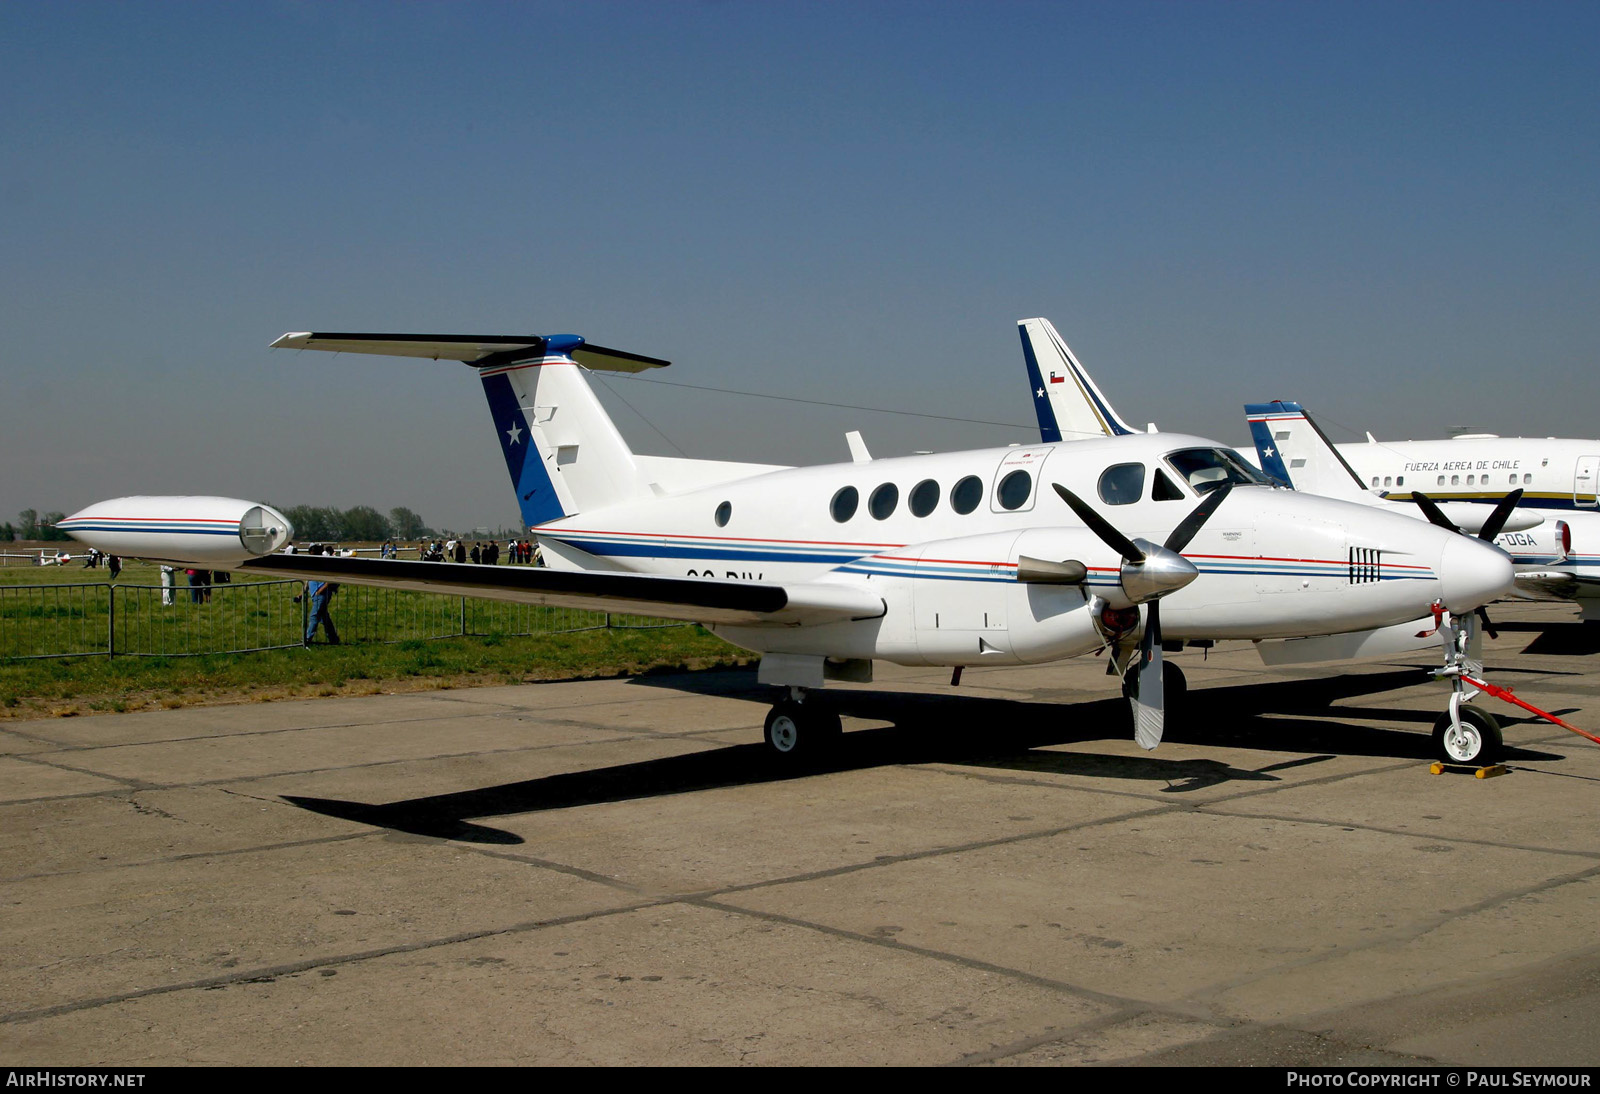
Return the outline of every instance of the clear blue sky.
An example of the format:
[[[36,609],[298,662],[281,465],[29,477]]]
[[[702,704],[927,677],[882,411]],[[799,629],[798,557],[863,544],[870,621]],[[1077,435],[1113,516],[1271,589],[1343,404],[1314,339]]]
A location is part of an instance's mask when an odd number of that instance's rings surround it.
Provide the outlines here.
[[[516,511],[478,385],[463,365],[266,350],[284,330],[571,333],[676,362],[662,379],[1017,423],[1013,429],[841,411],[612,381],[654,428],[608,394],[620,428],[641,450],[711,457],[802,463],[847,458],[842,431],[860,427],[877,455],[1002,443],[1034,435],[1014,321],[1048,315],[1127,418],[1242,441],[1244,401],[1296,397],[1337,425],[1391,438],[1437,436],[1459,425],[1510,433],[1598,436],[1600,4],[581,3],[7,3],[0,7],[0,423],[6,453],[0,519],[26,506],[68,511],[119,493],[223,493],[288,503],[408,505],[439,526],[513,522]]]

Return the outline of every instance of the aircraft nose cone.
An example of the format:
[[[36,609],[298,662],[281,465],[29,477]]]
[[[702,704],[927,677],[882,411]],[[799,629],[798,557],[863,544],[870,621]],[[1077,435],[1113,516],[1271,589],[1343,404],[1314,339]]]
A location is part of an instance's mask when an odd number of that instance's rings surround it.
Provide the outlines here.
[[[1441,553],[1440,572],[1444,604],[1454,614],[1463,614],[1511,592],[1514,580],[1514,568],[1508,555],[1493,545],[1462,535],[1452,535]]]

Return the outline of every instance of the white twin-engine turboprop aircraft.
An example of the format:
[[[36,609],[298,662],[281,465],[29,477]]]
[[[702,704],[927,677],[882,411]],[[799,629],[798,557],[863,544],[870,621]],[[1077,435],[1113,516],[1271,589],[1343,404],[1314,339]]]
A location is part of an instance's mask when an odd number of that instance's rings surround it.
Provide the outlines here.
[[[880,459],[853,441],[854,462],[802,468],[654,457],[631,452],[584,379],[585,369],[635,372],[669,362],[589,345],[577,336],[522,337],[301,333],[284,335],[274,346],[456,360],[472,365],[481,380],[526,524],[541,545],[548,568],[496,567],[280,553],[293,533],[283,516],[263,505],[222,498],[132,497],[95,504],[60,523],[74,537],[108,552],[231,569],[685,619],[762,655],[759,680],[788,689],[765,719],[768,742],[788,757],[821,754],[839,737],[839,716],[806,696],[830,680],[869,681],[875,658],[913,666],[1045,663],[1106,648],[1132,705],[1137,741],[1150,749],[1161,739],[1166,697],[1183,679],[1162,657],[1163,643],[1340,634],[1394,627],[1442,611],[1465,616],[1512,587],[1507,556],[1487,544],[1395,514],[1273,487],[1231,449],[1197,436],[1146,434]]]

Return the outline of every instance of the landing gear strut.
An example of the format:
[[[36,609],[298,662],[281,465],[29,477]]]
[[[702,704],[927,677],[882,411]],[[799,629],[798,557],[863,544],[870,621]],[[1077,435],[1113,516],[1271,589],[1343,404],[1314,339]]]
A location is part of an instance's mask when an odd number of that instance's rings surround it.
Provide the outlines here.
[[[1437,603],[1434,607],[1436,627],[1445,651],[1445,665],[1433,675],[1449,679],[1452,687],[1449,710],[1435,721],[1433,742],[1438,755],[1444,762],[1459,765],[1486,766],[1496,763],[1503,748],[1500,724],[1494,716],[1467,703],[1481,693],[1479,688],[1468,683],[1464,677],[1480,677],[1483,671],[1478,616],[1473,613],[1454,618]]]
[[[765,740],[775,754],[787,762],[800,762],[822,759],[835,750],[842,735],[842,725],[838,714],[815,704],[805,702],[806,689],[792,686],[789,697],[774,704],[765,720]]]

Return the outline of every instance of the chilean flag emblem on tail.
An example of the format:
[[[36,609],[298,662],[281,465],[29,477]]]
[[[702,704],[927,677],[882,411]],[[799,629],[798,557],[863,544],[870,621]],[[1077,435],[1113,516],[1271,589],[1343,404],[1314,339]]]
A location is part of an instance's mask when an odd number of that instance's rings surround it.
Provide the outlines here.
[[[1064,377],[1052,369],[1049,376],[1049,382],[1053,384],[1064,382]]]

